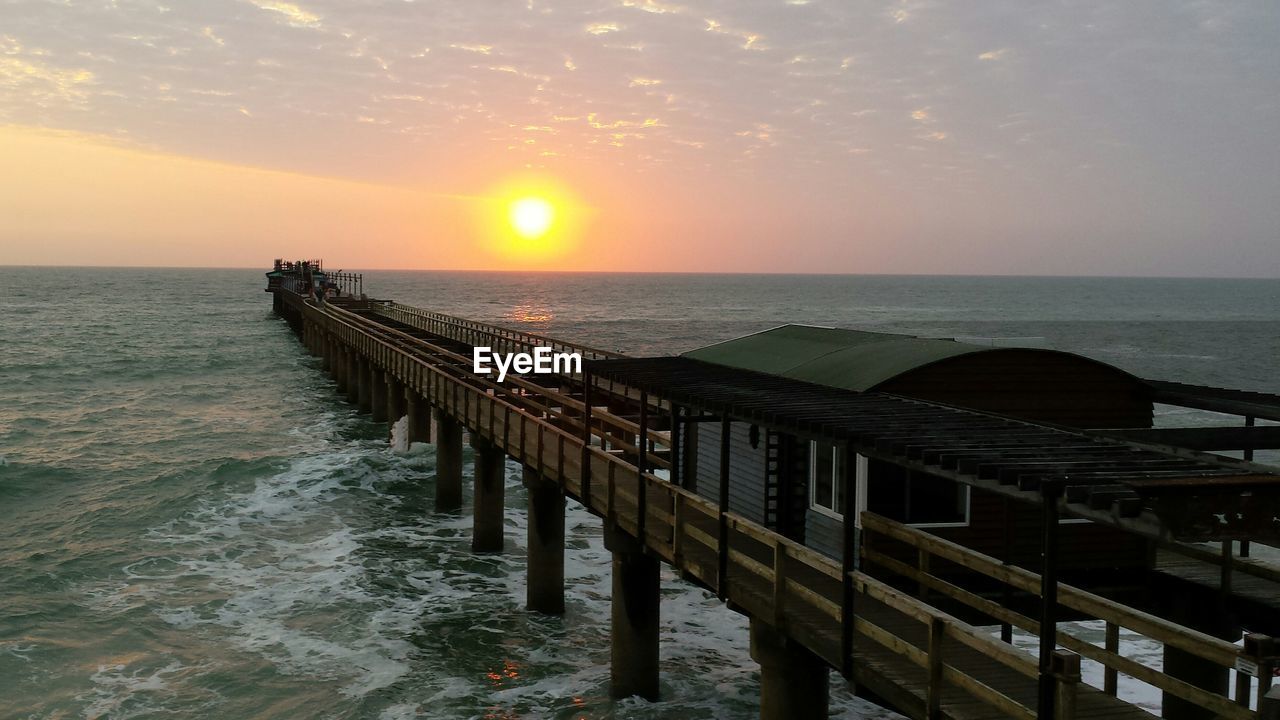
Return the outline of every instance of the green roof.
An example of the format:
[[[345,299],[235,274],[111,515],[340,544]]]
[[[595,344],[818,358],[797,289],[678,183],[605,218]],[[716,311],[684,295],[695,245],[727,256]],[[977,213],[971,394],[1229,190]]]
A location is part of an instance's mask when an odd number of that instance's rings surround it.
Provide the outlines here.
[[[824,385],[864,392],[903,373],[944,359],[994,349],[989,347],[944,339],[929,339],[903,335],[800,325],[786,325],[777,328],[708,346],[684,353],[684,357],[722,365],[761,372]]]

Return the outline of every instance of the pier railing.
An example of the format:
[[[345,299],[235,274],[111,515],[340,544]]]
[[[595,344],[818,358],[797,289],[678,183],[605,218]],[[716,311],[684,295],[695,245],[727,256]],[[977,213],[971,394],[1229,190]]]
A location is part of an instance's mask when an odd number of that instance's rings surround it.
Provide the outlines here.
[[[606,359],[624,357],[621,353],[593,348],[588,346],[515,329],[501,327],[391,302],[377,304],[375,311],[388,317],[473,346],[485,345],[504,352],[526,352],[537,346],[545,346],[559,352],[578,352],[585,359]]]
[[[594,407],[587,413],[587,403],[560,389],[527,380],[511,373],[500,383],[490,377],[478,375],[468,371],[472,358],[392,328],[383,326],[369,327],[357,313],[328,303],[323,312],[365,332],[377,334],[404,352],[420,356],[437,366],[449,368],[447,374],[459,382],[469,384],[501,397],[517,407],[545,418],[558,427],[580,436],[586,427],[590,427],[592,436],[599,439],[600,449],[621,455],[625,459],[640,452],[640,445],[636,439],[642,431],[638,423],[610,412],[607,407]],[[670,469],[670,456],[657,452],[663,448],[669,450],[670,438],[667,433],[646,427],[645,434],[649,441],[646,447],[646,467]]]
[[[1270,659],[1251,654],[1270,643],[1256,636],[1242,648],[1231,643],[1141,611],[1090,592],[1060,583],[1058,587],[1058,605],[1105,623],[1105,639],[1102,647],[1060,629],[1057,633],[1057,644],[1104,667],[1103,692],[1114,697],[1118,692],[1118,675],[1128,676],[1213,713],[1217,717],[1245,720],[1258,717],[1251,709],[1251,678],[1243,672],[1237,675],[1234,700],[1190,684],[1125,656],[1119,647],[1121,628],[1162,644],[1169,645],[1222,668],[1253,667],[1267,677],[1259,684],[1258,699],[1269,689]],[[959,603],[997,621],[1037,635],[1040,623],[983,595],[954,583],[955,576],[938,572],[940,565],[948,564],[992,578],[1019,592],[1039,597],[1041,585],[1040,576],[930,534],[870,513],[862,514],[862,569],[872,567],[887,571],[916,585],[920,594],[933,593]],[[916,557],[914,566],[901,557]]]
[[[586,360],[609,359],[627,357],[622,353],[600,349],[573,342],[519,330],[491,325],[391,302],[384,302],[373,305],[374,313],[442,337],[472,346],[485,345],[499,352],[531,352],[534,347],[545,346],[557,352],[577,352]],[[640,400],[640,392],[620,385],[611,380],[594,379],[592,383],[593,389],[611,396],[634,402]],[[656,411],[670,410],[667,404],[654,396],[647,400]]]

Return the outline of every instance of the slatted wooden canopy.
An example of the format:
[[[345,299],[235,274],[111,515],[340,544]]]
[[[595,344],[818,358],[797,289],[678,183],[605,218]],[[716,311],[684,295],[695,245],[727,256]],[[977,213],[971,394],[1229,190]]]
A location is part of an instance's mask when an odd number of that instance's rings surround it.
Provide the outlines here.
[[[1280,421],[1280,395],[1158,380],[1146,380],[1147,385],[1151,387],[1153,402],[1203,409],[1223,413]]]
[[[1138,443],[882,393],[845,390],[679,357],[654,357],[590,361],[587,372],[656,395],[683,406],[809,438],[850,444],[864,455],[941,476],[1027,502],[1041,503],[1043,485],[1063,487],[1064,510],[1071,514],[1166,539],[1205,541],[1235,539],[1280,540],[1280,476],[1249,464],[1191,451],[1163,452]]]

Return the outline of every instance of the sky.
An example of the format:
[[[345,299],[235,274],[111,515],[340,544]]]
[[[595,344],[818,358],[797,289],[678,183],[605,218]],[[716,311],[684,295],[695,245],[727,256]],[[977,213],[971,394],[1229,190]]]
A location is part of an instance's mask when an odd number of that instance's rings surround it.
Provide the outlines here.
[[[370,268],[1280,277],[1280,2],[1156,0],[1130,2],[715,0],[703,3],[624,0],[418,2],[403,0],[2,0],[0,24],[0,264],[259,267],[278,257],[321,257],[334,266]],[[514,238],[506,220],[507,203],[524,196],[546,198],[556,210],[552,231],[540,239]]]

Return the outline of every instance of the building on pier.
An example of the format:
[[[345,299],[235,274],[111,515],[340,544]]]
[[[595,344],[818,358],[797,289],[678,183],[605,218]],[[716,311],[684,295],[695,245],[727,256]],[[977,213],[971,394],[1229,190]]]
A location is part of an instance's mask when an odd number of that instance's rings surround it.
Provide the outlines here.
[[[1245,597],[1231,589],[1232,570],[1241,566],[1235,551],[1253,538],[1274,546],[1280,538],[1280,479],[1271,468],[1202,451],[1280,448],[1280,427],[1252,427],[1255,417],[1280,419],[1280,397],[1148,381],[1078,355],[1038,349],[998,348],[853,331],[788,326],[671,357],[617,359],[588,363],[594,377],[631,388],[670,408],[673,482],[738,515],[836,559],[846,575],[877,578],[979,626],[1001,623],[1006,641],[1015,627],[1040,629],[1040,710],[1051,706],[1050,658],[1059,642],[1089,657],[1093,650],[1051,630],[1061,619],[1099,617],[1061,599],[1058,582],[1071,582],[1069,594],[1094,592],[1204,637],[1236,641],[1246,632],[1276,634],[1280,629],[1276,598]],[[1211,701],[1190,688],[1228,696],[1230,663],[1207,661],[1199,649],[1165,643],[1165,718],[1216,718]],[[915,696],[884,676],[901,671],[876,648],[853,639],[847,674],[898,709],[911,707]],[[1153,400],[1244,415],[1247,425],[1233,428],[1150,429]],[[1165,547],[1205,559],[1204,542],[1221,544],[1219,583],[1205,583],[1160,561]],[[882,623],[871,635],[902,619],[890,603],[851,599],[857,592],[845,591],[854,612]],[[1038,572],[1039,586],[1010,582],[1021,566]],[[1237,673],[1236,698],[1247,697],[1247,678]],[[942,563],[930,547],[949,548]]]
[[[800,325],[787,325],[684,353],[683,358],[846,390],[893,394],[1039,422],[1078,428],[1150,428],[1152,421],[1151,391],[1140,379],[1116,367],[1072,353],[1037,348],[997,346],[884,333]],[[730,425],[730,508],[832,557],[840,557],[844,479],[836,446],[816,439],[806,440],[784,429],[736,421]],[[855,470],[864,479],[853,499],[857,517],[867,510],[1021,565],[1038,564],[1039,516],[1032,507],[1010,506],[999,496],[925,471],[913,470],[858,454]],[[1127,572],[1146,564],[1148,543],[1138,537],[1096,524],[1066,521],[1062,531],[1064,569],[1082,568],[1096,574],[1106,571]],[[697,423],[686,426],[682,471],[686,486],[711,499],[717,498],[720,424]]]

